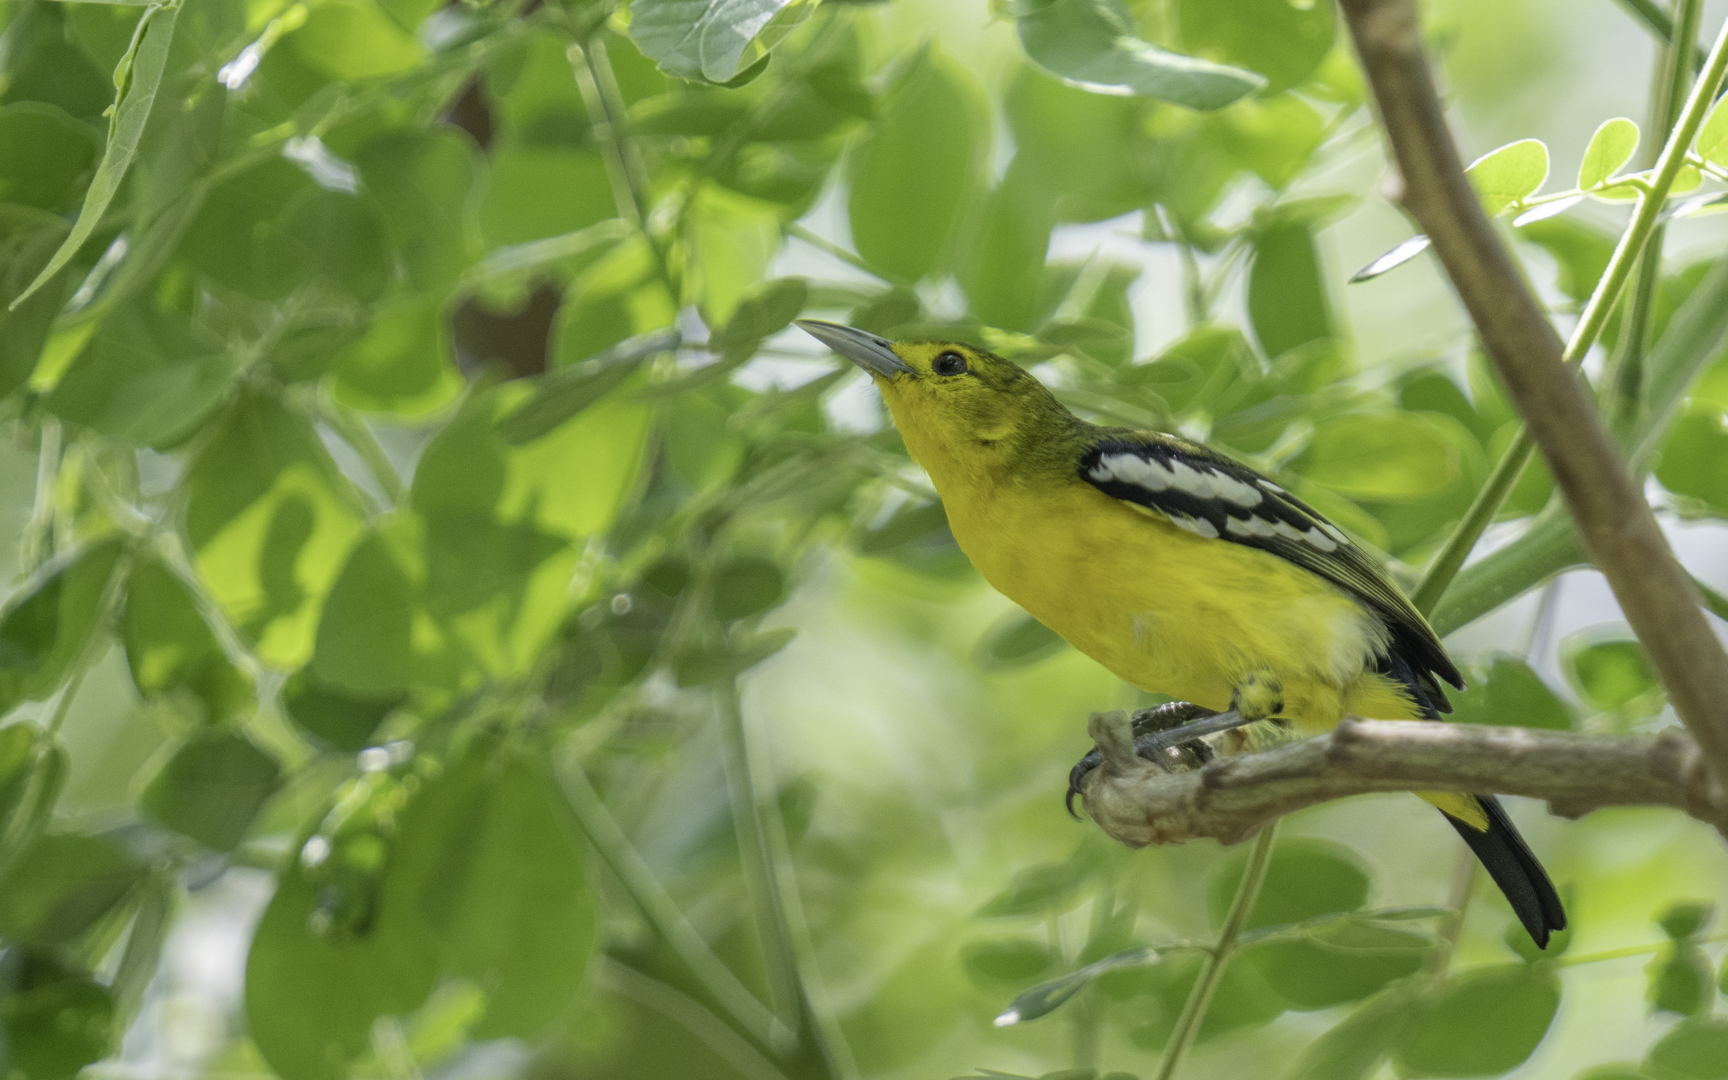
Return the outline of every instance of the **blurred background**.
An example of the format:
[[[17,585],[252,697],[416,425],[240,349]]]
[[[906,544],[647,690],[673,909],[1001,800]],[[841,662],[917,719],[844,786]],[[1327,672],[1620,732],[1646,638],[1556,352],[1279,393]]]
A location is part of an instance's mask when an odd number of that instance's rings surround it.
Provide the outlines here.
[[[49,266],[48,283],[1,321],[0,577],[13,584],[0,624],[1,1008],[9,1076],[138,1078],[873,1077],[1151,1075],[1198,968],[1194,953],[1104,973],[1047,1017],[995,1027],[1016,995],[1122,950],[1210,939],[1242,871],[1243,851],[1208,843],[1126,852],[1061,809],[1090,711],[1154,704],[1023,617],[967,566],[867,381],[787,324],[802,313],[898,336],[955,336],[1024,362],[1086,416],[1202,437],[1277,476],[1415,581],[1517,428],[1438,267],[1425,256],[1357,285],[1346,280],[1414,232],[1382,191],[1388,168],[1330,0],[994,5],[978,2],[452,4],[391,0],[185,0],[176,8],[15,0],[0,5],[0,271],[10,300]],[[1370,947],[1292,939],[1247,952],[1230,968],[1181,1076],[1456,1076],[1728,1077],[1721,836],[1672,811],[1613,809],[1570,823],[1518,799],[1508,807],[1566,897],[1573,930],[1539,957],[1444,821],[1411,796],[1356,798],[1288,818],[1254,926],[1377,909],[1452,907]],[[1422,8],[1465,160],[1523,138],[1547,144],[1547,192],[1565,191],[1602,120],[1648,121],[1664,44],[1631,3],[1435,0]],[[1676,723],[1600,576],[1558,555],[1530,579],[1484,570],[1439,628],[1472,681],[1458,720],[1599,732],[1655,731]],[[1123,11],[1147,41],[1267,75],[1263,89],[1215,112],[1068,86],[1038,65],[1037,17],[1069,29]],[[1728,592],[1728,362],[1707,356],[1648,486],[1678,554],[1699,581]],[[1597,199],[1505,233],[1564,331],[1594,283],[1631,205]],[[1700,211],[1668,226],[1650,340],[1728,244],[1726,219]],[[1535,465],[1479,551],[1517,546],[1553,493]],[[1598,378],[1629,348],[1619,315],[1585,369]],[[1706,47],[1728,10],[1699,4]]]

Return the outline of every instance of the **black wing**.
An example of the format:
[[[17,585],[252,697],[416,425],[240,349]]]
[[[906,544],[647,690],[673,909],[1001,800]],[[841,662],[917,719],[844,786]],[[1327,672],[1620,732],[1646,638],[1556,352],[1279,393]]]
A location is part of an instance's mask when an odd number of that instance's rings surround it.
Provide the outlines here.
[[[1252,469],[1203,446],[1172,436],[1118,429],[1108,431],[1084,453],[1078,469],[1082,478],[1108,495],[1160,513],[1177,526],[1202,537],[1232,542],[1266,551],[1310,571],[1353,595],[1381,617],[1391,634],[1391,656],[1381,658],[1385,672],[1412,688],[1421,703],[1441,711],[1451,711],[1435,675],[1461,690],[1465,683],[1430,627],[1379,567],[1321,514]]]

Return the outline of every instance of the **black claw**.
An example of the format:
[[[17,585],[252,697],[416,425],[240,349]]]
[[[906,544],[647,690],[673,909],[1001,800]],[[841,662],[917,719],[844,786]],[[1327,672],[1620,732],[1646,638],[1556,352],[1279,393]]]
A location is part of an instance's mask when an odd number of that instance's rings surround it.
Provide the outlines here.
[[[1138,755],[1169,772],[1186,771],[1202,766],[1214,757],[1212,747],[1198,739],[1168,747],[1160,747],[1157,736],[1189,722],[1218,715],[1213,711],[1187,702],[1172,702],[1157,707],[1136,712],[1131,720]],[[1080,816],[1073,808],[1074,797],[1081,794],[1081,784],[1085,777],[1102,763],[1102,753],[1094,746],[1071,770],[1065,804],[1070,815],[1078,820]]]

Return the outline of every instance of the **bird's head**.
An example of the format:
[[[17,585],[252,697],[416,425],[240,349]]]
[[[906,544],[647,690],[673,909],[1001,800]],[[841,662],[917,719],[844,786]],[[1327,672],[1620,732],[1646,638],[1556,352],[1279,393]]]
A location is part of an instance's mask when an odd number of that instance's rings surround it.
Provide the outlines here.
[[[1037,456],[1046,443],[1078,422],[1037,379],[1013,362],[982,349],[959,342],[919,340],[895,342],[858,329],[816,320],[798,320],[796,325],[869,373],[878,387],[911,454],[941,484],[951,469],[974,473],[1024,467],[1027,455]]]

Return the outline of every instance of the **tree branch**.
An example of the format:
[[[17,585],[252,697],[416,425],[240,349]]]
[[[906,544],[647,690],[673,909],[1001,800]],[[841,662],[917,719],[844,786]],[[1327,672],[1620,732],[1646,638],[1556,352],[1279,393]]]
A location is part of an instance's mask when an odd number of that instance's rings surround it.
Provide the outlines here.
[[[1638,485],[1631,476],[1581,380],[1563,361],[1560,341],[1483,212],[1464,172],[1426,61],[1415,0],[1342,0],[1342,7],[1402,179],[1402,202],[1426,233],[1548,465],[1597,567],[1603,572],[1674,704],[1717,776],[1728,776],[1728,657],[1707,624],[1696,590],[1674,557]],[[1728,33],[1723,33],[1692,93],[1707,104],[1728,53]],[[1662,166],[1673,164],[1665,147]]]
[[[1574,818],[1604,806],[1641,805],[1677,808],[1728,835],[1728,792],[1711,777],[1693,739],[1678,729],[1658,735],[1592,736],[1577,733],[1438,722],[1345,719],[1329,734],[1263,751],[1219,758],[1196,770],[1171,774],[1135,755],[1128,715],[1118,712],[1092,714],[1090,732],[1105,760],[1081,782],[1086,812],[1109,836],[1133,848],[1210,836],[1228,844],[1242,840],[1283,814],[1330,800],[1369,792],[1426,791],[1492,792],[1544,799],[1556,815]]]

